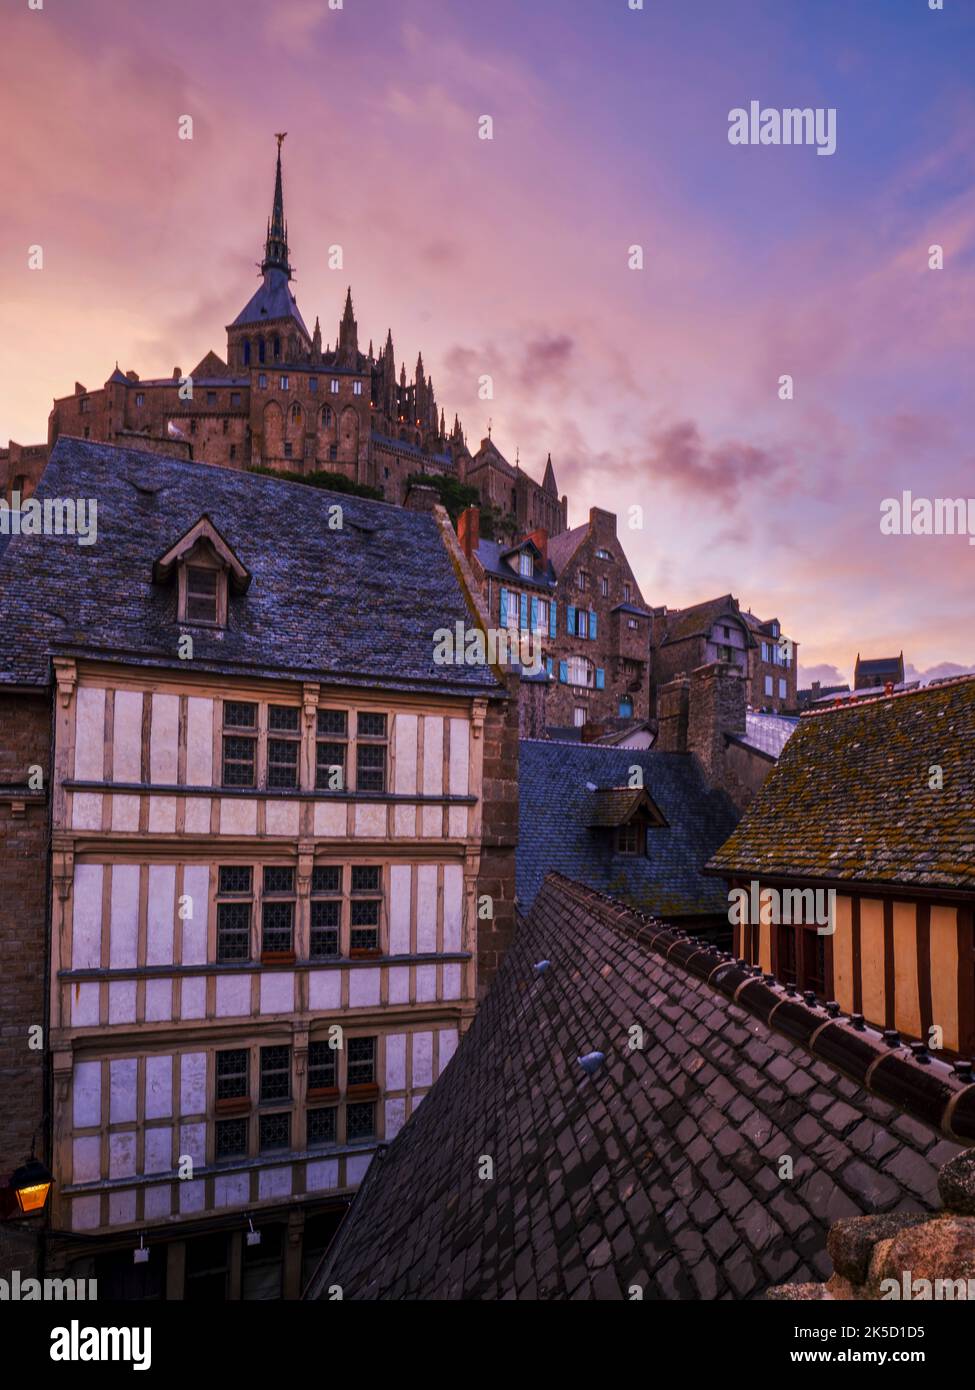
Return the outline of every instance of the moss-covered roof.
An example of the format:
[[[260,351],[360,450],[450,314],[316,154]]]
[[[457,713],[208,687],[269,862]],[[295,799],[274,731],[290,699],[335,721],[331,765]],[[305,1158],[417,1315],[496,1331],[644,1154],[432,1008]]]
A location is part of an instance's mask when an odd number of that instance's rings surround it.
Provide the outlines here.
[[[967,676],[913,690],[804,714],[771,773],[732,835],[709,861],[709,867],[727,873],[912,885],[975,890],[975,677]]]

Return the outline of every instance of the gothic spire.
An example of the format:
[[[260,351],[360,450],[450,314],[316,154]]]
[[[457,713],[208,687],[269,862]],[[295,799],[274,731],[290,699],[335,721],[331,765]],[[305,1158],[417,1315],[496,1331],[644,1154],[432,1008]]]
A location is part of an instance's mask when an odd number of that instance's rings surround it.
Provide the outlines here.
[[[265,255],[261,268],[264,274],[273,269],[283,271],[289,281],[292,277],[292,268],[290,264],[287,237],[287,225],[284,217],[281,154],[281,146],[287,132],[276,134],[278,145],[274,199],[271,217],[268,222]]]

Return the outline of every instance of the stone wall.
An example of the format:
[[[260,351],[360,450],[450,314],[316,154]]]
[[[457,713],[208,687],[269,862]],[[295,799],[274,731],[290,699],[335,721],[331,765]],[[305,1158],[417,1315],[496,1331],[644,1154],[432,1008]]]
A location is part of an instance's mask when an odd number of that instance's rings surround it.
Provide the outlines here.
[[[46,691],[38,695],[0,694],[0,961],[0,1175],[10,1173],[28,1157],[35,1134],[37,1156],[46,1159],[44,1126],[46,1034],[45,963],[46,958],[48,809],[47,788],[50,765],[50,706]],[[32,1246],[11,1239],[0,1240],[0,1275],[5,1275],[12,1261],[23,1271]],[[44,790],[30,790],[28,782],[32,765],[43,769]],[[31,1046],[30,1028],[41,1028],[34,1038],[41,1046]]]

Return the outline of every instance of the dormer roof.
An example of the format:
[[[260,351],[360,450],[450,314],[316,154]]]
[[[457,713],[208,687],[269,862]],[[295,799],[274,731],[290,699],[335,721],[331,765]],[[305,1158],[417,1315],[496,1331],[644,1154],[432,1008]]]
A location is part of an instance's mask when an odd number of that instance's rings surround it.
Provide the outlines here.
[[[153,577],[156,583],[166,583],[172,576],[178,564],[191,556],[201,544],[209,546],[215,555],[229,572],[230,585],[236,593],[245,593],[250,584],[251,575],[230,546],[220,534],[209,517],[205,514],[178,539],[153,565]]]

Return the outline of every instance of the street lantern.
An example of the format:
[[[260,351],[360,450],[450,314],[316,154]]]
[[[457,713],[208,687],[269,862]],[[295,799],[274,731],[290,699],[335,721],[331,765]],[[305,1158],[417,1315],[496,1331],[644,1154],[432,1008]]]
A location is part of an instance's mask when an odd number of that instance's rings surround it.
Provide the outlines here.
[[[13,1173],[10,1182],[20,1210],[23,1214],[31,1214],[42,1211],[45,1207],[53,1180],[53,1176],[45,1164],[32,1155],[24,1164]]]

